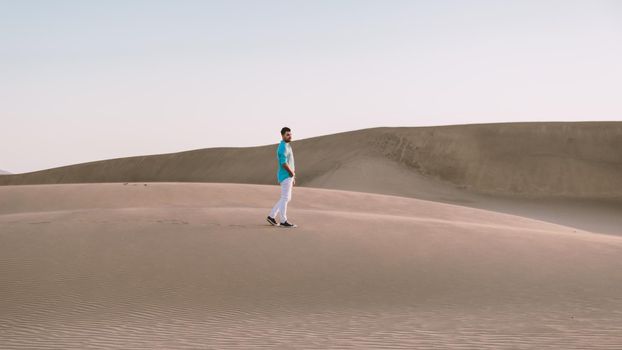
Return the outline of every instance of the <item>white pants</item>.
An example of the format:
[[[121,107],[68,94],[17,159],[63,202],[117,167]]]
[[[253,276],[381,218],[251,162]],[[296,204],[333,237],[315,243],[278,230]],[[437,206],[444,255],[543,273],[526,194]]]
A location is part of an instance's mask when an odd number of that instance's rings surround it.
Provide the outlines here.
[[[292,184],[293,177],[289,177],[280,182],[281,188],[281,194],[280,198],[276,204],[275,204],[270,213],[270,217],[275,218],[276,220],[276,215],[280,213],[281,218],[280,222],[284,222],[287,221],[287,214],[286,216],[288,202],[291,200],[291,196],[293,183]]]

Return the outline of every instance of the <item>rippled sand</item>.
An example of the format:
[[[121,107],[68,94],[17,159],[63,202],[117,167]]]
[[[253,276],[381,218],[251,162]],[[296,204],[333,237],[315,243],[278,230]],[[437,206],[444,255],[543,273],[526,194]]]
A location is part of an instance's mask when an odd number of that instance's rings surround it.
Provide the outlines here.
[[[269,348],[337,348],[572,349],[618,349],[622,347],[622,237],[609,236],[500,213],[414,199],[332,190],[295,187],[288,217],[301,226],[295,229],[274,228],[265,222],[265,216],[280,194],[277,186],[225,184],[117,183],[101,184],[14,186],[0,187],[0,348],[15,349],[58,348],[178,349]]]

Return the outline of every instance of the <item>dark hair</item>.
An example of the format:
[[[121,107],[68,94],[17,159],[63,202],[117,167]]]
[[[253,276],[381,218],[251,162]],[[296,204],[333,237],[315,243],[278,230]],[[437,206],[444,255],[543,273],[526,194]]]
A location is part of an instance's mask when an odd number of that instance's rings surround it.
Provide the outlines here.
[[[281,135],[284,135],[287,131],[291,131],[291,129],[287,127],[283,127],[281,130]]]

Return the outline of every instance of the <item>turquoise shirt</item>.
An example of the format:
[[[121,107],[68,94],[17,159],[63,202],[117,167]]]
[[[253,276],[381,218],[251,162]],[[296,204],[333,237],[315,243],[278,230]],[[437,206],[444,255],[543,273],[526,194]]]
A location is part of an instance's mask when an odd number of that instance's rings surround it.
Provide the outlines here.
[[[292,171],[295,171],[294,157],[293,152],[291,145],[283,140],[282,139],[277,148],[277,158],[278,162],[277,179],[279,183],[290,176],[288,171],[281,164],[287,163]]]

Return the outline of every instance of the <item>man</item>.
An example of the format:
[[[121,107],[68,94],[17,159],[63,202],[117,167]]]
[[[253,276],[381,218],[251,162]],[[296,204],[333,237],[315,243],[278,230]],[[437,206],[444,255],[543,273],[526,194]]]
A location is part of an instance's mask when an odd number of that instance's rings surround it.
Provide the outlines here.
[[[289,228],[296,227],[298,225],[288,222],[286,213],[287,211],[287,205],[291,198],[292,187],[295,183],[295,168],[293,151],[290,144],[292,137],[291,130],[287,127],[283,127],[281,130],[282,139],[277,148],[277,158],[278,162],[277,179],[281,186],[281,195],[279,201],[275,204],[267,218],[268,221],[271,225]],[[279,224],[276,220],[276,215],[280,213],[281,219]]]

